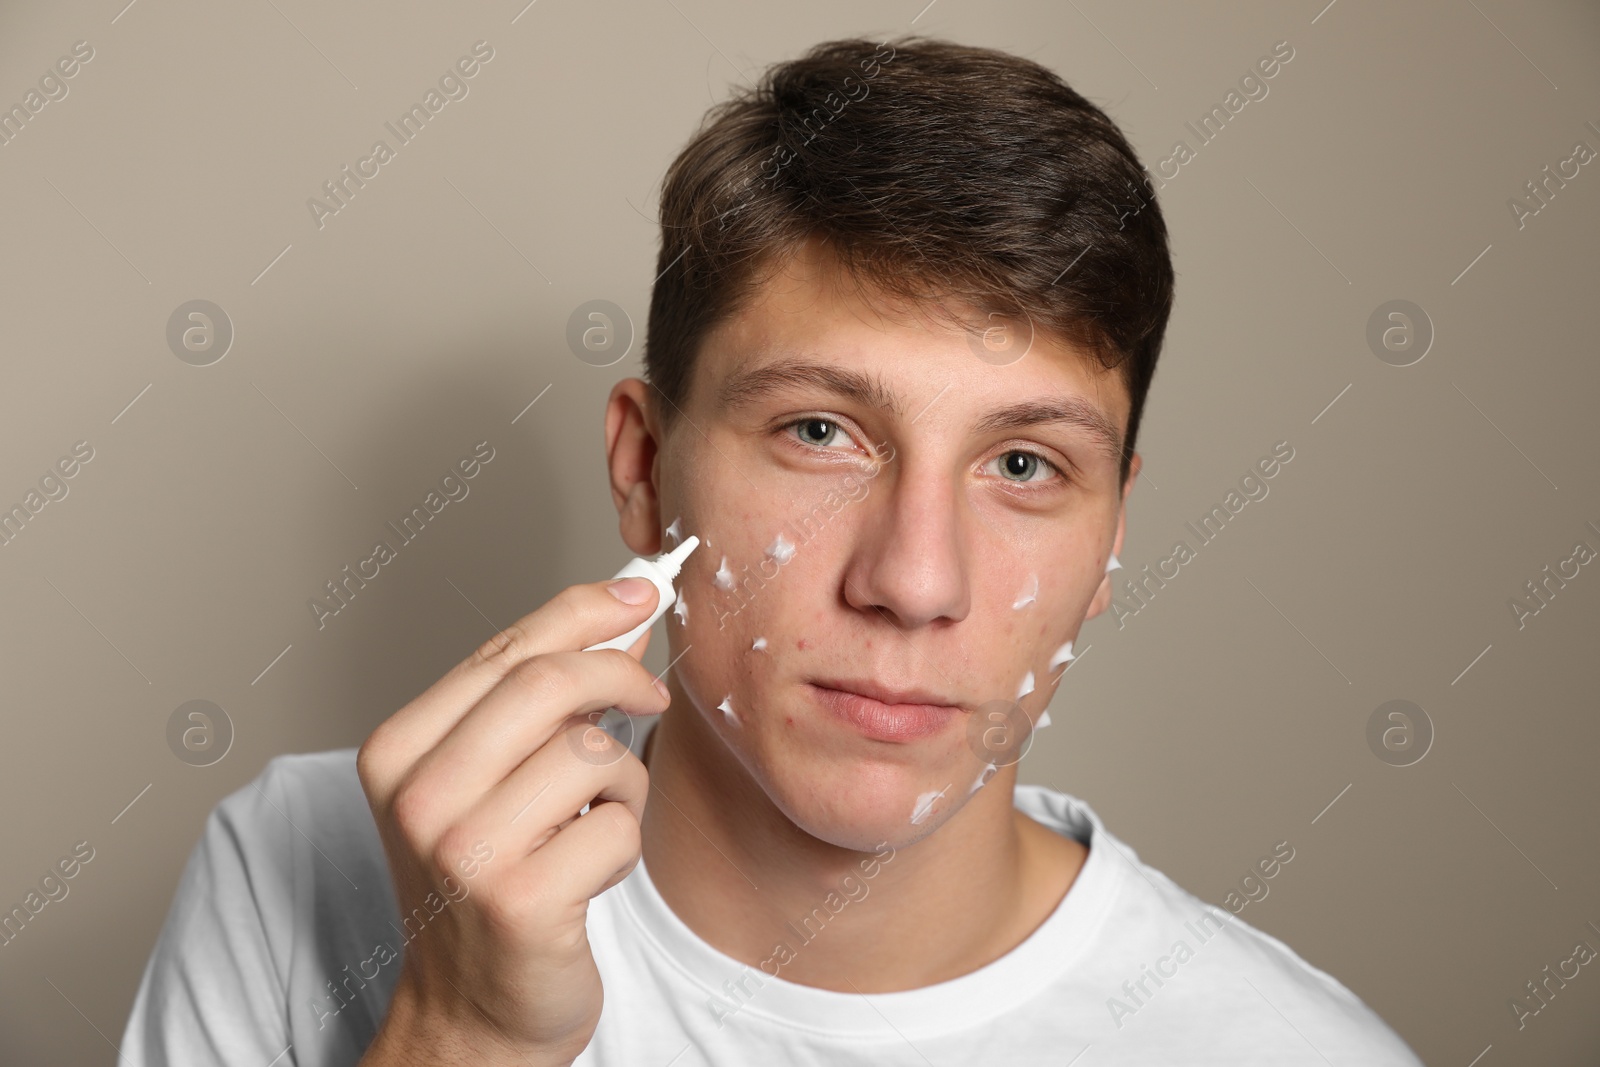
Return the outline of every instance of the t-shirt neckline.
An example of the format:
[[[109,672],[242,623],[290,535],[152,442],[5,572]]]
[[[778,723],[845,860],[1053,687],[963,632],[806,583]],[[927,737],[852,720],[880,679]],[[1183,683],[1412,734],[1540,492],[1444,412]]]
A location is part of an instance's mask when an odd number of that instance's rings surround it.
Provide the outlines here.
[[[877,994],[845,993],[798,984],[728,956],[698,936],[669,908],[650,876],[642,857],[631,874],[615,887],[624,919],[663,961],[705,992],[708,1004],[720,1010],[839,1039],[880,1039],[897,1031],[908,1040],[965,1030],[1016,1009],[1077,965],[1104,921],[1123,872],[1105,854],[1113,847],[1095,813],[1079,800],[1042,785],[1016,784],[1013,805],[1065,836],[1074,836],[1090,847],[1084,863],[1062,900],[1029,936],[1001,957],[966,975],[917,989]]]

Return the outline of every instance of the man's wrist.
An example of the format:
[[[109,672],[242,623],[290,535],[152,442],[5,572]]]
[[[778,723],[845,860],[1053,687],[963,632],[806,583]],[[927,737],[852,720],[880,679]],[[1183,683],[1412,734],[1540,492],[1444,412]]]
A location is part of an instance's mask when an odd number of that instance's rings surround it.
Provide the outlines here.
[[[357,1067],[539,1067],[570,1067],[576,1058],[548,1051],[513,1047],[502,1035],[490,1033],[488,1021],[479,1016],[480,1026],[425,1009],[411,985],[401,976],[379,1029]]]

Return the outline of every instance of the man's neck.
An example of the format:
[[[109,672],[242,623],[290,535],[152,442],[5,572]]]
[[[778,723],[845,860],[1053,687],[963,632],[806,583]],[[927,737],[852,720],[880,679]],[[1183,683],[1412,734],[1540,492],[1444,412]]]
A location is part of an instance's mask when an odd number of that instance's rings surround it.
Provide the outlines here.
[[[878,993],[913,989],[958,977],[996,960],[1025,939],[1057,907],[1087,857],[1085,846],[1044,827],[1013,808],[1015,767],[1004,768],[936,832],[909,846],[862,852],[825,843],[800,829],[777,808],[701,719],[678,703],[657,721],[644,752],[652,783],[642,828],[642,852],[651,879],[672,911],[698,936],[726,955],[773,974],[777,945],[788,946],[776,973],[787,981],[842,992]]]

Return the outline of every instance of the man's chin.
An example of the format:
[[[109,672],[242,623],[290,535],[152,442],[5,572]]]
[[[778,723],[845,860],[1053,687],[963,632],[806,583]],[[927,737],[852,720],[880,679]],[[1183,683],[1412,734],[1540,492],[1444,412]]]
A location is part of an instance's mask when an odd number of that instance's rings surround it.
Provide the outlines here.
[[[740,767],[744,776],[792,823],[810,836],[842,848],[870,851],[885,841],[896,847],[922,839],[948,819],[971,795],[985,768],[970,753],[962,723],[953,723],[948,736],[927,737],[907,743],[887,743],[870,738],[829,712],[812,694],[785,687],[752,698],[735,692],[727,699],[734,716],[713,705],[700,714],[705,727],[721,737],[727,752]],[[767,705],[754,716],[744,711],[757,700]]]
[[[970,795],[971,780],[982,768],[955,773],[951,769],[875,761],[867,757],[798,759],[792,752],[781,755],[761,778],[764,791],[793,824],[811,836],[841,848],[869,851],[886,841],[897,847],[922,839],[947,820]]]

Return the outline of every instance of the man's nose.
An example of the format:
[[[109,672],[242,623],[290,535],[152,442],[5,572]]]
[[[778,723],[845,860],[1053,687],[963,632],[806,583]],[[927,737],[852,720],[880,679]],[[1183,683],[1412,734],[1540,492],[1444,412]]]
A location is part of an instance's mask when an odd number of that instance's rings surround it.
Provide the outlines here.
[[[858,610],[882,610],[903,630],[923,626],[942,618],[954,621],[965,617],[970,607],[969,565],[970,527],[977,517],[967,508],[956,477],[929,464],[910,463],[902,452],[889,467],[877,475],[866,499],[862,501],[863,517],[857,528],[857,543],[846,573],[845,599]]]

